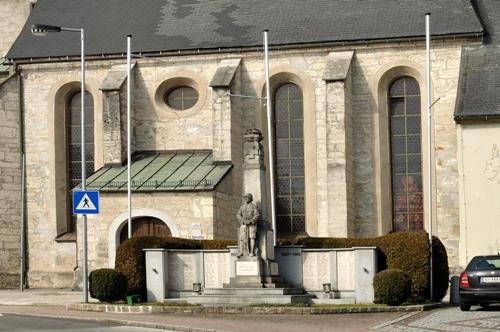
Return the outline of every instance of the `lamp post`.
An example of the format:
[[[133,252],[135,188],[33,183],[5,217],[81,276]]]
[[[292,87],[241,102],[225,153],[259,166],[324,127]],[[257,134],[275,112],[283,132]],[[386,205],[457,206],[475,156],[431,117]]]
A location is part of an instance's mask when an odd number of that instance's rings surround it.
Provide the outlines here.
[[[57,26],[38,24],[34,24],[31,28],[32,34],[36,36],[44,36],[50,33],[57,33],[65,31],[74,32],[80,32],[81,40],[81,144],[82,142],[81,151],[81,185],[82,191],[86,191],[86,171],[85,126],[85,114],[84,110],[85,100],[85,64],[84,41],[84,28],[68,28]],[[83,258],[84,262],[83,271],[83,294],[84,302],[88,304],[88,278],[87,235],[87,215],[83,213]]]

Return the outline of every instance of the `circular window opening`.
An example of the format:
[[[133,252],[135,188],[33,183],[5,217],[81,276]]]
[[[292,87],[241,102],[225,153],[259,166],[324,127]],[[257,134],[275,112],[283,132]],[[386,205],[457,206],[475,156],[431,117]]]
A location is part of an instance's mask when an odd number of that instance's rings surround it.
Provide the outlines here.
[[[163,97],[164,102],[171,108],[180,111],[186,110],[192,107],[197,103],[198,99],[198,92],[193,88],[189,86],[183,86],[179,87],[176,87],[167,91]]]

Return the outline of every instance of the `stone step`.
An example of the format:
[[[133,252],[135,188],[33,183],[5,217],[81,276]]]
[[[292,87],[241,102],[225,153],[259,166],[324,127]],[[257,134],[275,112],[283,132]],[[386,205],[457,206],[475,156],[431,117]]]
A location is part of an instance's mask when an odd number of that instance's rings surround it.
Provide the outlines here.
[[[270,296],[279,295],[303,295],[304,293],[302,289],[292,288],[205,288],[202,295],[241,295],[239,296],[248,295],[266,295]]]
[[[243,306],[246,305],[269,304],[283,304],[304,303],[308,303],[313,296],[311,295],[304,294],[302,295],[276,295],[272,296],[266,295],[243,295],[239,296],[231,295],[201,295],[189,296],[186,298],[189,304],[214,305],[239,305]]]

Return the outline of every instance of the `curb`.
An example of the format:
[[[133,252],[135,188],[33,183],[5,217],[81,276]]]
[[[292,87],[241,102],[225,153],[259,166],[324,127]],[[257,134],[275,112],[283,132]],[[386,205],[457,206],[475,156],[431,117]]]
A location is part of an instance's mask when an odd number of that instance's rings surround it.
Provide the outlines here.
[[[440,303],[417,305],[399,306],[361,307],[246,307],[224,306],[159,306],[137,305],[130,306],[126,305],[92,304],[85,304],[70,304],[66,306],[67,310],[84,311],[91,311],[111,313],[141,313],[152,314],[156,313],[187,314],[282,314],[305,315],[332,314],[361,313],[400,312],[413,312],[426,311],[446,306],[446,303]]]

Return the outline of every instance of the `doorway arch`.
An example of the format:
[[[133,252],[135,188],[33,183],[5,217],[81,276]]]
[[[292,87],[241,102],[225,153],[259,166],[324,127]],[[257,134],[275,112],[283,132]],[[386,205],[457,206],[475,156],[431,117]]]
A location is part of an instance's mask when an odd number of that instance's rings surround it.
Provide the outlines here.
[[[115,265],[116,250],[120,242],[120,236],[122,229],[127,228],[128,216],[128,212],[124,212],[115,218],[110,225],[108,229],[108,266],[113,269]],[[132,220],[143,217],[156,218],[163,222],[169,229],[172,237],[179,237],[180,233],[176,224],[170,216],[163,212],[155,209],[134,209],[132,212]]]
[[[137,217],[132,219],[132,237],[143,236],[154,236],[171,237],[172,235],[170,230],[168,226],[161,220],[157,218],[153,217]],[[119,239],[120,238],[119,244],[123,243],[128,237],[128,224],[121,228]]]

